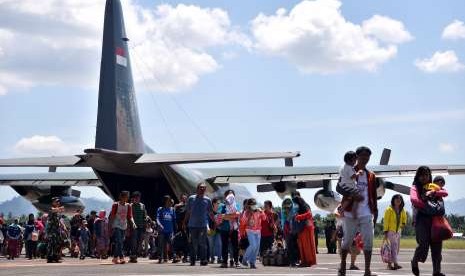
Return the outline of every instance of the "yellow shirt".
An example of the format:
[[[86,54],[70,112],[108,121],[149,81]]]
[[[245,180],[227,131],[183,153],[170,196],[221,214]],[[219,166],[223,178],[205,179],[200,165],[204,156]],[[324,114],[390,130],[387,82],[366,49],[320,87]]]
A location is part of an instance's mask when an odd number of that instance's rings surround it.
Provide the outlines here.
[[[426,184],[423,186],[424,190],[429,191],[437,191],[441,190],[441,186],[438,185],[434,183],[428,183],[430,184]]]
[[[402,228],[406,225],[407,221],[407,215],[405,209],[403,209],[400,213],[400,217],[398,229],[397,228],[397,222],[396,213],[392,206],[389,206],[386,210],[384,214],[384,230],[385,232],[389,231],[396,232],[401,232]]]

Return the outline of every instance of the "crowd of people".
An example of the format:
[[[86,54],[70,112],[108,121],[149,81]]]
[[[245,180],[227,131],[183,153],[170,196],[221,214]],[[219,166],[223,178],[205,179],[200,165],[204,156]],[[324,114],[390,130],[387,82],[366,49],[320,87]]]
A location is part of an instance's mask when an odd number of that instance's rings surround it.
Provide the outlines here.
[[[311,267],[317,263],[318,229],[314,222],[310,206],[297,191],[285,197],[277,210],[269,200],[260,205],[253,197],[238,203],[234,190],[227,190],[222,197],[210,199],[206,194],[207,185],[200,182],[194,195],[181,195],[177,204],[170,195],[164,195],[162,204],[153,215],[148,213],[139,192],[130,193],[126,191],[121,192],[118,201],[113,204],[109,214],[105,211],[91,211],[86,217],[79,209],[70,220],[66,219],[59,198],[53,198],[50,212],[37,218],[30,214],[27,221],[20,225],[18,219],[6,226],[0,218],[0,244],[9,260],[18,257],[25,246],[26,258],[46,258],[48,262],[61,262],[65,253],[73,257],[83,259],[87,257],[106,259],[112,257],[113,264],[136,263],[141,256],[156,259],[161,263],[189,263],[194,267],[198,262],[201,266],[216,263],[222,268],[235,267],[257,268],[257,257],[264,264],[287,265],[294,267]],[[358,254],[363,251],[365,266],[365,275],[371,275],[371,264],[374,230],[378,214],[375,174],[367,169],[371,154],[370,148],[360,147],[354,152],[348,152],[344,157],[345,164],[341,170],[337,190],[344,197],[336,212],[336,221],[327,221],[324,229],[328,254],[335,254],[338,247],[340,258],[339,275],[346,275],[346,258],[350,254],[351,260],[349,269],[360,269],[354,264]],[[444,215],[445,180],[441,177],[432,178],[431,171],[428,167],[420,167],[417,171],[410,193],[418,245],[411,262],[412,274],[419,275],[418,262],[424,262],[431,246],[434,276],[441,275],[441,259],[442,241],[431,236],[436,218]],[[402,196],[398,193],[392,197],[391,204],[385,211],[383,222],[384,238],[389,244],[388,270],[401,269],[398,258],[401,233],[407,222],[407,216]]]
[[[182,195],[177,205],[169,195],[163,196],[163,203],[152,216],[148,214],[139,192],[130,193],[126,191],[121,192],[118,201],[113,204],[109,214],[105,211],[91,211],[86,217],[80,209],[68,220],[63,214],[64,210],[58,198],[53,198],[50,212],[37,218],[31,213],[26,223],[19,224],[18,218],[11,225],[6,225],[0,219],[1,228],[5,235],[5,253],[9,260],[18,257],[24,248],[28,259],[43,258],[50,262],[61,262],[65,254],[77,258],[84,259],[88,257],[106,259],[111,257],[114,264],[134,263],[141,257],[157,259],[159,263],[174,262],[188,262],[194,266],[198,261],[201,266],[216,263],[222,268],[247,266],[253,269],[257,267],[257,259],[271,253],[278,242],[283,249],[285,244],[291,253],[285,263],[294,266],[311,266],[316,264],[316,251],[313,220],[310,207],[297,191],[283,201],[281,214],[276,212],[271,201],[265,201],[262,208],[258,207],[257,201],[253,197],[238,204],[234,190],[226,190],[223,197],[211,199],[205,195],[207,186],[202,183],[198,185],[196,194],[190,196]]]

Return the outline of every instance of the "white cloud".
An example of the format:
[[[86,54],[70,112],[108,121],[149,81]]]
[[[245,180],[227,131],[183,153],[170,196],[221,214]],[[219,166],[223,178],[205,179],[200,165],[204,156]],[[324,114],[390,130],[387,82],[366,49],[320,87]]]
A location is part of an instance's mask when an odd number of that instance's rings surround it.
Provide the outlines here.
[[[365,34],[373,36],[384,42],[398,44],[410,41],[414,38],[406,29],[403,23],[400,21],[395,20],[388,17],[378,15],[374,15],[373,17],[367,20],[362,23],[362,29]]]
[[[439,146],[439,151],[443,153],[451,153],[456,151],[457,150],[457,146],[453,144],[449,143],[440,143]]]
[[[414,64],[419,69],[423,71],[428,73],[443,72],[455,72],[463,70],[465,67],[458,59],[454,51],[450,50],[442,52],[439,51],[435,52],[431,58],[417,59]]]
[[[445,39],[464,39],[465,37],[465,25],[463,21],[458,20],[454,20],[454,21],[445,27],[442,33],[442,38]]]
[[[364,26],[353,23],[345,19],[341,12],[341,2],[337,0],[317,0],[313,1],[302,1],[294,7],[289,12],[284,9],[280,9],[273,15],[259,14],[252,22],[252,32],[255,39],[255,48],[264,53],[285,58],[298,67],[303,73],[331,73],[352,70],[363,70],[374,71],[382,64],[396,56],[397,50],[397,44],[410,40],[411,36],[401,22],[386,17],[376,16],[366,21]],[[380,23],[389,23],[383,27],[379,26]],[[397,36],[392,33],[398,31]]]
[[[96,89],[100,62],[102,32],[105,1],[85,0],[80,1],[72,0],[67,1],[51,0],[38,1],[34,0],[4,0],[0,6],[0,75],[12,76],[7,80],[0,78],[0,93],[4,94],[9,90],[48,85],[76,86]],[[151,89],[172,91],[188,88],[198,82],[200,76],[211,73],[221,67],[209,51],[212,47],[236,45],[246,46],[250,44],[246,37],[230,23],[228,14],[222,9],[201,8],[197,6],[180,4],[176,6],[161,5],[151,9],[144,8],[129,0],[122,1],[127,33],[130,39],[131,53],[135,81],[141,81],[144,77]]]
[[[35,156],[46,155],[64,155],[77,154],[82,153],[83,149],[88,148],[88,145],[82,145],[64,142],[63,140],[56,136],[47,136],[33,135],[35,136],[20,139],[14,146],[14,152],[18,155],[31,155]]]

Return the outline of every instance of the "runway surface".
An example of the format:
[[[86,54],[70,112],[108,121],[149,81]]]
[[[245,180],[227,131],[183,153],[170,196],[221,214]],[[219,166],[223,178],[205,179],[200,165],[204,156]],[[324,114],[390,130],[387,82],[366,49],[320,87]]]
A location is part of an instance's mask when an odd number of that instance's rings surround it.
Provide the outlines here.
[[[69,276],[88,275],[102,276],[107,275],[132,276],[133,275],[160,276],[164,275],[177,276],[185,275],[208,276],[220,276],[224,275],[239,276],[246,276],[250,275],[263,276],[310,276],[314,275],[327,276],[337,275],[337,268],[339,259],[338,255],[318,254],[318,265],[310,268],[265,267],[260,264],[257,265],[258,269],[254,270],[246,268],[229,268],[225,269],[219,268],[219,264],[211,264],[206,267],[202,267],[198,266],[192,267],[187,264],[159,264],[155,261],[146,259],[139,259],[139,263],[135,264],[115,265],[111,264],[111,260],[105,260],[87,259],[83,261],[76,259],[65,258],[63,263],[59,264],[48,264],[43,260],[34,260],[30,261],[23,258],[19,258],[12,261],[7,260],[3,258],[0,259],[0,275],[4,276],[15,275],[50,275],[54,276],[65,275]],[[443,273],[449,276],[456,275],[465,275],[465,250],[445,250],[443,253]],[[400,256],[400,264],[404,268],[396,271],[391,271],[386,269],[386,265],[382,263],[379,254],[375,254],[373,257],[372,271],[378,275],[382,276],[403,275],[411,275],[409,261],[413,253],[413,250],[402,250]],[[425,264],[420,264],[421,275],[432,275],[432,266],[429,258]],[[357,261],[357,265],[363,269],[363,255],[360,255]],[[348,271],[347,275],[363,275],[363,271]]]

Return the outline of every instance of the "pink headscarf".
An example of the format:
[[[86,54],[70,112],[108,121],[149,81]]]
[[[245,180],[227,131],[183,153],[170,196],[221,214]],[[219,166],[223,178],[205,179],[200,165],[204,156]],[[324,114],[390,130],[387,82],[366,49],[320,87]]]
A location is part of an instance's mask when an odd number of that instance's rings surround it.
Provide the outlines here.
[[[106,211],[105,210],[101,210],[100,212],[99,210],[98,216],[100,219],[104,219],[106,216]]]

